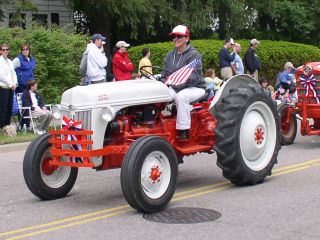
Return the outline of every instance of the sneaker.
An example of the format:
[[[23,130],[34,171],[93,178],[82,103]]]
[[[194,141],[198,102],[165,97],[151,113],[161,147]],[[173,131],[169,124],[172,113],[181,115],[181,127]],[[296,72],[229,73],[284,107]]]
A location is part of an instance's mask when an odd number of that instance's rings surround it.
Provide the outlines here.
[[[35,129],[35,131],[37,135],[41,135],[45,133],[43,131],[39,129]]]

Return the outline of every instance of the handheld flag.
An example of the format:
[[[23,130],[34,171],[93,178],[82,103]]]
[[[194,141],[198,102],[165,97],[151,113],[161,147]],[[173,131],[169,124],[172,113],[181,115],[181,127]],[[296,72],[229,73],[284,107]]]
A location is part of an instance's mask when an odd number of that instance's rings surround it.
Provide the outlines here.
[[[195,59],[187,65],[181,68],[170,75],[168,77],[166,81],[165,82],[166,85],[179,85],[184,83],[187,81],[191,74],[192,73],[199,62],[201,57],[199,55],[199,57]]]

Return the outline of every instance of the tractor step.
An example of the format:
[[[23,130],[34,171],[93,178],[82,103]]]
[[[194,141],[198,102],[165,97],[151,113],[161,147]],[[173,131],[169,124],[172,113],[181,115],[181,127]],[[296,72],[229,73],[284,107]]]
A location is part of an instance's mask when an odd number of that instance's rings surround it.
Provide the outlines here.
[[[179,152],[183,154],[193,154],[199,152],[211,151],[212,150],[212,146],[208,145],[184,145],[182,146],[175,146],[175,149]]]

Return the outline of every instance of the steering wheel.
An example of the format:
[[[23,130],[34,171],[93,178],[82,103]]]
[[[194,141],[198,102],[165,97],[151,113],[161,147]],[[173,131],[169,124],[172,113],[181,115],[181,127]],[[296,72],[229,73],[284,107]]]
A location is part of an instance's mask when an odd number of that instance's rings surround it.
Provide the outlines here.
[[[151,68],[153,73],[154,71],[153,72],[154,68],[156,70],[161,70],[161,72],[164,71],[170,74],[173,73],[161,67],[157,66],[144,66],[139,69],[142,76],[143,76],[149,79],[153,80],[162,81],[163,77],[162,78],[161,74],[154,74],[147,70],[145,69],[147,68]]]

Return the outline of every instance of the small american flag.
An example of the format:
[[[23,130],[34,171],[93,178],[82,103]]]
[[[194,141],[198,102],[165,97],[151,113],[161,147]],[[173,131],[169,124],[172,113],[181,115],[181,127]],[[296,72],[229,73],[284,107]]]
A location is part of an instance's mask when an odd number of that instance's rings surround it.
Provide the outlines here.
[[[165,82],[166,85],[178,85],[182,84],[186,82],[197,65],[200,60],[201,57],[198,57],[187,65],[181,68],[170,75],[168,77],[166,81]]]

